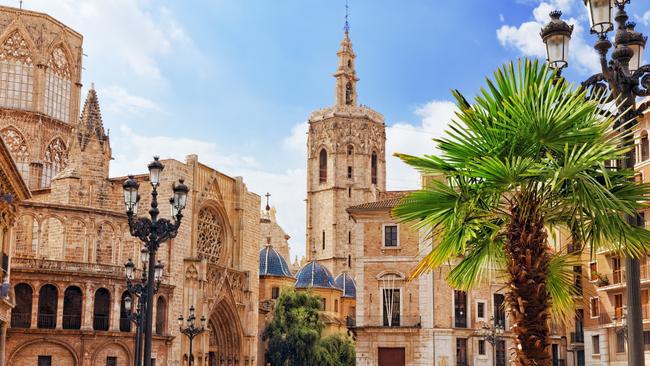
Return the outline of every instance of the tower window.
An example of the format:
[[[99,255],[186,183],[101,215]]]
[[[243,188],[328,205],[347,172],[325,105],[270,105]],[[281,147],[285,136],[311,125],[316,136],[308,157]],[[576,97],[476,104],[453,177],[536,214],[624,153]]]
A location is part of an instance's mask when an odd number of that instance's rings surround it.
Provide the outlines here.
[[[352,145],[348,145],[347,149],[347,153],[348,155],[352,155],[354,151],[354,149]]]
[[[279,287],[272,287],[271,292],[272,293],[271,296],[272,299],[277,299],[279,296]]]
[[[352,166],[348,166],[347,173],[347,175],[348,179],[352,179]]]
[[[348,197],[351,198],[352,192],[351,187],[349,187],[348,190]]]
[[[377,184],[377,156],[376,152],[372,152],[371,159],[371,184]]]
[[[346,85],[346,105],[351,105],[352,103],[352,86],[350,82],[349,81]]]
[[[323,229],[322,236],[322,250],[325,250],[325,242],[326,236],[325,237],[325,232]]]
[[[348,255],[348,267],[352,268],[351,267],[351,255]]]
[[[352,68],[350,67],[352,67],[352,63],[351,60],[348,60],[347,63],[348,67]]]
[[[351,231],[349,231],[348,234],[348,244],[351,244]]]
[[[319,183],[323,183],[327,182],[327,151],[323,148],[320,152],[319,157]]]

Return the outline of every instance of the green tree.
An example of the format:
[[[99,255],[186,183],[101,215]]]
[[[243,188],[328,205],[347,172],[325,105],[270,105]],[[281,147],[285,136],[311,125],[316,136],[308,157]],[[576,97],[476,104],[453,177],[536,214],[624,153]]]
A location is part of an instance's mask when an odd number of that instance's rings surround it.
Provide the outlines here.
[[[444,136],[436,140],[440,154],[421,157],[397,154],[405,162],[425,174],[436,177],[426,187],[409,195],[393,211],[403,221],[414,222],[415,227],[429,231],[435,244],[414,272],[415,276],[449,262],[457,263],[447,277],[451,285],[460,289],[468,289],[479,284],[495,271],[503,272],[509,292],[505,298],[513,325],[518,365],[550,366],[548,349],[549,317],[566,320],[574,310],[571,265],[578,258],[549,245],[548,237],[558,229],[570,236],[573,246],[579,251],[609,248],[639,257],[649,249],[650,235],[645,229],[629,224],[623,214],[635,216],[650,190],[648,185],[632,181],[634,171],[612,168],[610,162],[623,160],[631,148],[622,147],[633,132],[613,133],[616,119],[604,110],[607,100],[597,97],[587,98],[585,92],[564,81],[557,81],[552,71],[536,62],[521,61],[516,65],[512,63],[498,70],[471,105],[458,91],[453,91],[459,110]]]
[[[316,363],[320,366],[354,366],[356,362],[355,359],[355,350],[354,345],[351,339],[340,334],[334,334],[320,340],[318,344],[317,358],[320,362]]]

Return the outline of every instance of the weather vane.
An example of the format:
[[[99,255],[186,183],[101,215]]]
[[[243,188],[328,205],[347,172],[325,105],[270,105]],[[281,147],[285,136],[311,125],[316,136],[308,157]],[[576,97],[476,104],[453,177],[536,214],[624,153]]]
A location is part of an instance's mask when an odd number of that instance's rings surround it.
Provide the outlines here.
[[[345,9],[346,9],[345,18],[345,23],[344,27],[345,33],[348,33],[350,28],[349,23],[349,9],[348,0],[346,0]]]

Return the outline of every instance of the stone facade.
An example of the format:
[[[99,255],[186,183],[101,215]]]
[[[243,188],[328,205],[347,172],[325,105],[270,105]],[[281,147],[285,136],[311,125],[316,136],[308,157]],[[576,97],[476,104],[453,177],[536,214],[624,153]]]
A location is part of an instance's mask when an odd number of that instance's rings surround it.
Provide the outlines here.
[[[91,87],[81,112],[79,104],[82,36],[45,14],[0,6],[0,134],[15,163],[15,169],[28,181],[32,196],[22,202],[8,239],[14,269],[11,279],[11,293],[15,303],[7,336],[5,359],[8,365],[36,364],[40,358],[54,365],[99,365],[115,361],[117,365],[132,365],[134,328],[127,319],[123,301],[126,288],[123,263],[131,257],[140,269],[139,254],[142,244],[130,235],[123,203],[122,183],[126,177],[108,178],[108,169],[111,156],[110,141],[104,130],[97,93]],[[261,242],[259,196],[248,191],[242,178],[227,176],[199,162],[197,156],[190,155],[186,161],[162,160],[165,166],[159,191],[163,216],[170,210],[165,198],[171,196],[172,183],[182,177],[190,189],[187,206],[178,236],[162,245],[157,256],[164,264],[166,274],[154,302],[154,334],[153,355],[158,365],[187,365],[188,339],[180,334],[175,319],[193,305],[197,307],[197,316],[206,315],[208,330],[194,341],[194,365],[256,365],[258,328],[258,249]],[[149,207],[151,190],[147,175],[138,175],[142,207]]]

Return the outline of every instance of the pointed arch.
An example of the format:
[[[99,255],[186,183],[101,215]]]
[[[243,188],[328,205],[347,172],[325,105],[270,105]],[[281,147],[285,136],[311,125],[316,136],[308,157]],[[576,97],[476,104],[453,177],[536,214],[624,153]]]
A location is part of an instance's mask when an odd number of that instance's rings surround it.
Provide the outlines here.
[[[43,172],[41,182],[41,188],[45,188],[49,187],[52,179],[54,177],[67,166],[68,158],[68,154],[66,144],[60,137],[55,137],[48,145],[44,153],[43,166]]]
[[[42,221],[41,226],[39,242],[39,258],[45,258],[51,260],[63,260],[64,256],[65,232],[65,225],[63,220],[56,216],[50,216]]]
[[[69,53],[65,49],[62,43],[53,47],[48,57],[45,81],[45,113],[52,117],[65,122],[69,122],[70,116],[70,97],[72,90],[71,88],[72,82],[71,64],[69,60]]]
[[[17,129],[12,126],[8,126],[1,130],[0,131],[0,137],[8,148],[21,175],[26,183],[29,181],[29,150],[24,135]]]
[[[377,179],[378,173],[378,157],[376,151],[373,150],[371,156],[371,184],[377,184],[378,182],[378,177]]]
[[[29,37],[24,34],[20,29],[15,28],[3,38],[0,48],[0,106],[9,108],[26,109],[31,109],[32,105],[34,81],[34,60],[33,45],[28,41]]]
[[[240,364],[243,339],[243,328],[240,320],[234,305],[229,299],[225,298],[217,304],[211,314],[209,320],[209,327],[211,331],[209,343],[210,347],[209,357],[211,358],[209,364],[231,364],[235,365]]]

